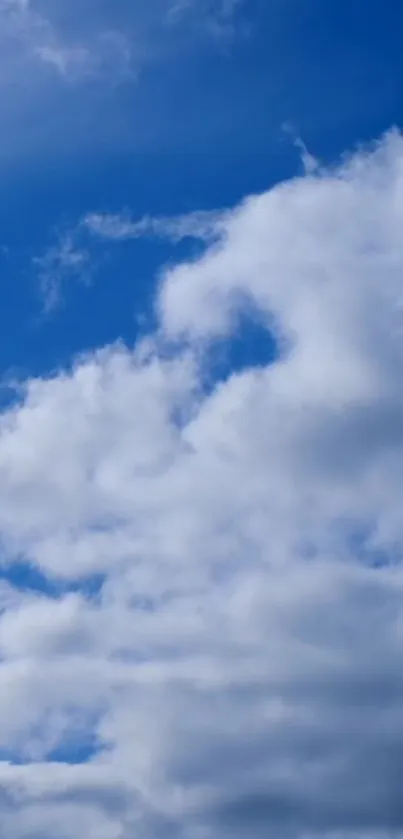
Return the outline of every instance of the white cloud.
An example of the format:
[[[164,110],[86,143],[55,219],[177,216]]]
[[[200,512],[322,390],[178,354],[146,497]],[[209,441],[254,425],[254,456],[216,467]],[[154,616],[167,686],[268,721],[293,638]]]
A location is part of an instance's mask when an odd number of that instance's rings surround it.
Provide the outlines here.
[[[219,220],[218,237],[201,258],[166,271],[159,300],[160,333],[133,350],[115,346],[78,361],[72,372],[27,383],[19,405],[2,415],[0,430],[0,527],[3,557],[34,561],[45,574],[73,582],[94,572],[106,575],[102,593],[95,599],[72,591],[54,599],[2,589],[0,628],[0,749],[27,765],[0,764],[1,828],[10,839],[69,837],[211,839],[268,835],[352,839],[403,835],[400,774],[403,765],[401,660],[403,649],[402,503],[403,499],[402,300],[403,139],[394,132],[369,153],[362,152],[335,170],[302,177],[249,200]],[[199,347],[231,333],[244,298],[251,299],[279,337],[279,356],[270,366],[233,375],[206,394]],[[104,748],[85,765],[53,764],[52,755],[86,731]],[[174,352],[168,342],[180,338],[186,344]]]
[[[33,263],[39,283],[39,288],[45,311],[49,313],[62,303],[66,285],[73,282],[89,283],[96,271],[96,257],[94,253],[94,243],[97,239],[115,243],[143,238],[160,238],[176,244],[185,239],[192,239],[205,244],[212,244],[224,234],[227,215],[227,211],[200,211],[185,215],[160,217],[145,216],[134,220],[127,210],[117,214],[111,213],[87,213],[74,228],[57,233],[55,243],[49,246],[43,254],[34,258]]]
[[[145,216],[139,219],[133,219],[128,211],[120,214],[90,213],[82,220],[81,225],[91,233],[106,239],[117,241],[147,237],[155,237],[177,242],[185,238],[191,238],[207,242],[217,240],[224,230],[225,212],[209,211],[199,211],[194,213],[176,216],[158,217]]]
[[[90,279],[91,275],[90,256],[89,252],[75,241],[75,236],[70,232],[65,232],[58,235],[57,243],[51,246],[40,256],[34,258],[33,263],[37,272],[45,311],[48,312],[55,308],[61,301],[63,288],[66,282],[77,281],[87,283]]]
[[[145,95],[132,88],[142,82],[151,64],[160,75],[162,100],[172,95],[170,75],[164,68],[181,65],[186,76],[195,53],[220,49],[222,40],[211,37],[211,28],[221,31],[226,41],[226,33],[234,28],[234,18],[223,12],[221,3],[194,3],[187,14],[170,17],[171,0],[117,0],[112,4],[105,0],[0,0],[0,117],[3,127],[0,163],[19,168],[27,158],[47,160],[49,154],[54,158],[61,152],[67,156],[102,154],[102,150],[144,148],[150,137],[160,135],[160,144],[166,141],[156,126],[160,118],[159,96],[149,105],[150,85],[145,81]]]
[[[233,36],[237,30],[236,22],[237,14],[244,4],[244,0],[200,0],[177,0],[169,5],[168,14],[168,20],[176,22],[185,19],[193,14],[201,21],[203,22],[207,32],[220,40],[229,36]]]
[[[316,157],[310,152],[302,139],[294,129],[291,123],[286,122],[282,127],[285,134],[290,136],[293,144],[299,153],[305,174],[314,174],[320,167],[320,163]]]
[[[190,15],[184,14],[185,7],[179,13],[179,7],[168,0],[151,0],[146,9],[142,3],[117,0],[112,13],[109,4],[104,0],[100,0],[95,4],[89,0],[56,0],[0,0],[0,21],[2,25],[1,41],[3,49],[3,60],[9,69],[18,67],[21,72],[26,62],[38,61],[54,71],[66,80],[81,81],[91,78],[101,78],[115,82],[135,76],[139,67],[164,52],[161,45],[162,34],[168,35],[165,25],[167,18],[196,31],[202,20],[223,34],[231,25],[239,0],[232,0],[203,4],[191,2],[185,6]]]
[[[3,30],[2,35],[6,50],[10,43],[19,53],[20,62],[37,59],[55,70],[66,79],[81,79],[86,77],[119,72],[125,75],[130,72],[131,56],[129,42],[123,32],[105,26],[93,32],[84,29],[85,35],[80,34],[80,26],[76,32],[69,27],[65,29],[56,22],[63,4],[37,3],[32,0],[0,0],[0,18]],[[73,2],[71,6],[79,11],[78,5]]]
[[[95,136],[99,140],[102,127],[97,116],[100,98],[105,101],[105,109],[112,111],[111,92],[121,83],[136,80],[137,64],[132,53],[132,38],[128,29],[107,12],[107,5],[101,0],[94,7],[90,0],[76,1],[54,0],[0,0],[0,118],[4,128],[3,132],[0,164],[19,169],[28,156],[34,159],[36,168],[40,157],[56,154],[67,147],[69,155],[76,149],[94,148]],[[111,117],[106,123],[111,126]]]

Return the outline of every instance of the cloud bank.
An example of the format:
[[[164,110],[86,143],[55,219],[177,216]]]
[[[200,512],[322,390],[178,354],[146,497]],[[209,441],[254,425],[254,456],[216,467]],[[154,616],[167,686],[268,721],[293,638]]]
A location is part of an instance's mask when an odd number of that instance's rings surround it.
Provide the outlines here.
[[[259,837],[387,837],[403,835],[401,776],[403,764],[402,656],[403,650],[402,502],[403,498],[403,138],[393,131],[371,150],[359,152],[332,170],[314,172],[249,198],[218,221],[218,236],[197,259],[166,270],[158,294],[159,330],[133,349],[117,345],[77,360],[73,370],[23,384],[17,405],[2,413],[0,424],[0,528],[3,566],[31,563],[49,584],[49,593],[2,582],[0,630],[0,741],[1,829],[9,839],[143,838],[220,839]],[[249,368],[206,391],[203,353],[218,339],[230,339],[245,304],[255,306],[276,338],[277,356],[267,368]]]

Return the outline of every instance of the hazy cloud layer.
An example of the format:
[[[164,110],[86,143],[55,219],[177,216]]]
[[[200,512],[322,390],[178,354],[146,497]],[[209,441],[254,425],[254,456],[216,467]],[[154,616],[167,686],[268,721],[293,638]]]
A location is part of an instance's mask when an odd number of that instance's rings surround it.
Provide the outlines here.
[[[23,69],[24,62],[41,62],[66,79],[78,81],[87,76],[108,75],[123,78],[145,60],[153,59],[161,50],[165,35],[167,41],[175,37],[175,30],[185,25],[215,29],[217,34],[231,25],[237,9],[241,4],[240,0],[205,2],[174,3],[170,0],[151,0],[146,6],[138,0],[116,0],[113,6],[105,0],[25,0],[0,0],[1,37],[3,49],[2,61],[9,70]],[[187,35],[192,37],[191,28]]]
[[[0,117],[3,127],[0,162],[21,166],[26,157],[35,157],[37,166],[39,155],[93,153],[103,148],[133,148],[139,129],[137,120],[132,124],[128,111],[140,109],[141,120],[149,124],[151,117],[146,103],[133,102],[144,72],[150,67],[180,64],[197,49],[217,50],[231,42],[237,31],[236,21],[243,2],[187,2],[179,6],[172,0],[115,0],[112,4],[107,0],[0,0]]]

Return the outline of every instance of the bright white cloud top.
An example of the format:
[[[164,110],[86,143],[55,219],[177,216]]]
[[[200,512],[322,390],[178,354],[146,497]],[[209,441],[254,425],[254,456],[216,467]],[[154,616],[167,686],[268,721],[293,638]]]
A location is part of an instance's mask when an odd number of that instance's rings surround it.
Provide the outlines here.
[[[392,836],[402,825],[403,683],[403,516],[403,138],[393,132],[369,152],[360,152],[337,169],[309,174],[250,198],[217,221],[219,236],[198,259],[167,270],[159,287],[159,331],[135,349],[113,346],[78,361],[72,372],[26,383],[19,405],[2,414],[0,429],[0,526],[3,563],[24,559],[67,588],[57,596],[21,592],[4,583],[0,624],[0,718],[2,830],[7,839],[155,839],[229,839],[235,837]],[[251,368],[206,390],[204,352],[217,338],[230,337],[245,303],[255,306],[277,337],[278,355],[268,367]],[[76,737],[94,742],[93,756],[84,764],[54,760]],[[103,588],[89,597],[77,581],[104,574]]]

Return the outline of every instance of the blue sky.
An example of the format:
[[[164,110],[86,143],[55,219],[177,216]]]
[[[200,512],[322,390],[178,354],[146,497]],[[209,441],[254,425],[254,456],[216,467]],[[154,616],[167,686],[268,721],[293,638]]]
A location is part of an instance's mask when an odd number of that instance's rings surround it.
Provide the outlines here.
[[[227,30],[210,33],[208,17],[220,16],[213,4],[198,5],[169,26],[163,24],[169,4],[150,4],[149,22],[133,2],[103,3],[74,5],[64,27],[63,3],[54,4],[51,17],[62,21],[60,38],[91,39],[93,30],[122,29],[134,38],[137,25],[148,32],[143,55],[125,74],[112,62],[105,75],[66,78],[52,67],[24,64],[9,96],[5,87],[0,108],[3,112],[2,209],[3,283],[1,373],[17,366],[40,373],[68,360],[77,351],[122,337],[131,343],[137,334],[133,314],[149,306],[159,265],[175,256],[169,247],[159,249],[154,242],[136,242],[134,247],[117,248],[88,287],[67,281],[62,292],[63,303],[39,326],[41,301],[32,260],[54,244],[58,230],[71,226],[88,211],[119,211],[129,206],[134,216],[175,214],[234,205],[243,197],[300,172],[299,156],[283,126],[289,124],[321,161],[332,162],[359,143],[373,139],[399,120],[401,107],[400,72],[400,11],[396,3],[367,2],[364,14],[360,2],[302,4],[293,0],[271,7],[257,0],[237,4]]]
[[[391,0],[310,0],[147,0],[0,0],[0,120],[1,127],[0,296],[0,834],[12,839],[246,839],[274,834],[281,839],[401,839],[403,831],[400,779],[403,762],[402,676],[403,505],[402,296],[403,261],[402,8]]]

